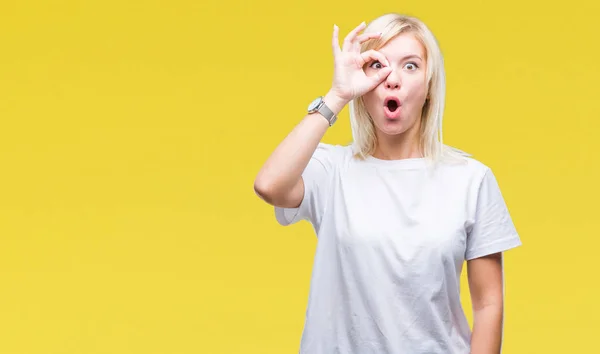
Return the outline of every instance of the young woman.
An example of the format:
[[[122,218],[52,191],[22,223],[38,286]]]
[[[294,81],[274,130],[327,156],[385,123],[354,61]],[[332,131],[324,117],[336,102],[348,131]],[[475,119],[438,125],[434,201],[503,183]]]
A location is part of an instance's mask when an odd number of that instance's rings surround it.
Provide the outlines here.
[[[398,14],[385,14],[367,25],[363,23],[348,34],[340,48],[337,25],[333,30],[334,77],[330,92],[311,103],[306,116],[272,153],[256,177],[254,190],[265,201],[274,206],[277,221],[284,226],[304,219],[312,223],[318,239],[305,324],[299,352],[310,354],[392,354],[492,354],[501,351],[503,308],[502,252],[522,245],[494,175],[487,166],[464,153],[443,144],[441,130],[445,96],[445,78],[442,54],[432,33],[419,19]],[[348,146],[321,143],[321,139],[348,103],[354,142]],[[471,330],[460,303],[460,274],[466,261],[475,324]]]

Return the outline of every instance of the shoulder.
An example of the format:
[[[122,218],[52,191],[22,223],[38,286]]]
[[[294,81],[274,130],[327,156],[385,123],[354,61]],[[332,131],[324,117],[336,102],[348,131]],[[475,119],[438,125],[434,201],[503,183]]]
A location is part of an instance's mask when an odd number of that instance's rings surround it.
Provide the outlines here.
[[[449,146],[444,146],[445,150],[443,156],[440,160],[440,165],[449,171],[476,184],[481,182],[485,176],[492,173],[490,166],[469,153],[457,149]]]
[[[468,205],[483,205],[496,202],[501,199],[500,187],[492,168],[485,162],[469,154],[463,154],[459,157],[454,159],[450,162],[446,160],[440,163],[441,168],[438,170],[443,171],[438,174],[443,185],[447,186],[451,185],[453,190],[466,198]]]
[[[333,144],[329,143],[319,142],[317,148],[317,150],[319,150],[323,152],[335,154],[341,154],[349,152],[351,152],[352,148],[352,145]]]
[[[321,160],[326,160],[331,163],[339,163],[346,159],[347,157],[352,155],[352,146],[350,145],[333,144],[320,142],[317,147],[312,157]]]
[[[483,162],[471,156],[465,158],[466,162],[466,168],[472,173],[482,176],[492,169],[491,168]]]

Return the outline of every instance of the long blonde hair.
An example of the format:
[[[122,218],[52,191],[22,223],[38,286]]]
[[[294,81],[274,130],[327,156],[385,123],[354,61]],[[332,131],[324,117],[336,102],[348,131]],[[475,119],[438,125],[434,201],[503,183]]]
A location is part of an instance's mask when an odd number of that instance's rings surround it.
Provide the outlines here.
[[[362,45],[361,51],[373,49],[377,50],[401,33],[411,33],[425,47],[427,66],[426,79],[428,83],[428,96],[422,110],[420,140],[422,150],[425,156],[435,162],[448,158],[455,160],[469,155],[463,152],[443,144],[442,123],[445,101],[445,73],[443,57],[436,39],[427,26],[420,20],[412,16],[390,13],[379,17],[371,22],[365,29],[363,33],[383,32],[381,37],[367,42]],[[353,137],[354,156],[362,159],[374,153],[377,143],[374,124],[367,110],[361,96],[349,104],[350,119]]]

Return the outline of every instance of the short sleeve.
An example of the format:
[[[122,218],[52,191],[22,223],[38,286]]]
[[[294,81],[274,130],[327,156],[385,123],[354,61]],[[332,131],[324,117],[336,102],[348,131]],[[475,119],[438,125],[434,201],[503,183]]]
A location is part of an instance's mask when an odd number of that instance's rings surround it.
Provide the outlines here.
[[[484,175],[478,190],[475,213],[474,222],[467,236],[467,245],[464,259],[469,260],[491,254],[505,251],[519,246],[522,244],[511,217],[497,181],[492,171],[488,168]]]
[[[305,187],[304,195],[300,205],[296,208],[287,208],[275,207],[275,213],[277,222],[284,226],[290,225],[302,220],[308,220],[317,230],[326,207],[331,188],[330,188],[334,174],[336,158],[336,146],[323,143],[319,143],[302,175]]]

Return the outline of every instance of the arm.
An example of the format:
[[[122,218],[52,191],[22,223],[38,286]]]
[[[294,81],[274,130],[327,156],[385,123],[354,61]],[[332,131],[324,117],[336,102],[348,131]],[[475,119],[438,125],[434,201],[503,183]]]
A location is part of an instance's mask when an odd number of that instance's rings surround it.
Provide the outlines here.
[[[260,170],[254,182],[254,189],[257,195],[270,204],[285,207],[296,207],[301,202],[304,192],[304,187],[301,176],[310,159],[329,126],[328,121],[319,114],[310,114],[305,117],[277,147]],[[330,92],[324,98],[325,103],[337,115],[347,103]]]
[[[473,309],[473,332],[471,340],[471,354],[499,354],[501,351],[501,346],[503,326],[503,285],[502,262],[502,252],[474,259],[467,262],[468,279]]]
[[[326,119],[318,114],[306,116],[294,129],[277,147],[260,170],[254,182],[254,189],[257,195],[270,204],[282,207],[297,207],[302,201],[304,194],[304,186],[302,175],[329,125]],[[382,63],[388,63],[381,53],[371,50],[361,53],[360,45],[368,40],[379,37],[381,33],[369,33],[358,35],[366,24],[362,23],[347,35],[341,49],[339,45],[338,35],[339,29],[335,25],[332,40],[332,45],[334,57],[334,76],[332,88],[324,98],[325,104],[337,115],[347,103],[374,88],[387,77],[391,71],[390,67],[383,68],[375,75],[367,77],[363,70],[363,65],[372,60],[378,60]]]

